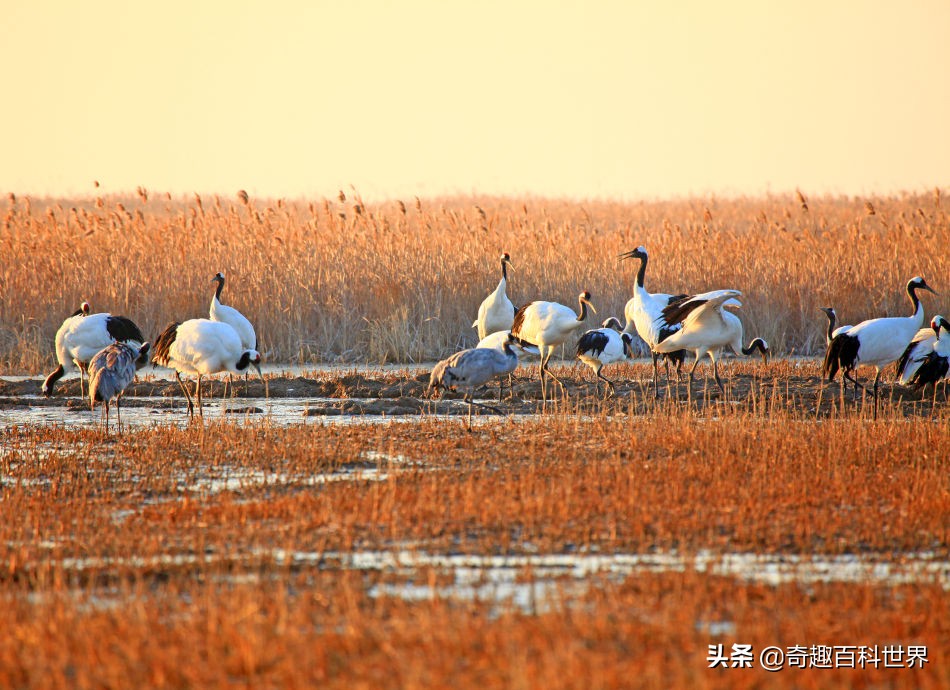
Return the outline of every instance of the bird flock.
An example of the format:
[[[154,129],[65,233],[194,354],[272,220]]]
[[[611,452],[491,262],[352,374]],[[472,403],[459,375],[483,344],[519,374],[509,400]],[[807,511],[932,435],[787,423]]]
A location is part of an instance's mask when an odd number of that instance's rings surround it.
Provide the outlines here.
[[[653,361],[653,395],[659,395],[659,360],[665,360],[667,377],[673,362],[678,377],[687,353],[695,357],[687,376],[692,383],[696,367],[708,354],[715,384],[724,392],[717,365],[727,347],[737,355],[750,356],[758,351],[766,364],[771,353],[768,343],[758,336],[744,346],[742,322],[734,312],[742,306],[739,289],[721,289],[692,294],[651,293],[644,287],[649,254],[644,246],[619,255],[619,260],[637,259],[639,263],[632,296],[624,308],[625,325],[615,317],[608,317],[598,329],[583,330],[589,311],[596,313],[588,290],[579,294],[577,311],[556,302],[534,300],[516,310],[507,294],[511,256],[506,252],[501,255],[502,276],[495,290],[481,303],[473,328],[477,328],[480,341],[476,347],[458,352],[437,364],[431,372],[429,390],[464,388],[471,422],[474,389],[495,379],[509,377],[521,361],[532,355],[541,357],[538,370],[544,402],[548,397],[548,378],[563,387],[563,382],[547,368],[554,350],[577,334],[576,357],[594,370],[596,391],[600,379],[605,382],[605,395],[615,392],[615,384],[601,372],[604,366],[633,356],[633,333],[648,346]],[[924,314],[917,290],[934,292],[922,277],[910,279],[906,289],[915,309],[910,317],[887,317],[868,320],[854,326],[836,326],[837,315],[832,307],[822,307],[829,319],[822,375],[831,383],[840,369],[856,390],[865,388],[852,375],[860,365],[874,366],[876,371],[871,391],[877,415],[877,391],[882,368],[898,361],[898,382],[918,388],[948,380],[950,345],[949,324],[943,316],[935,316],[929,328],[921,328]]]
[[[742,323],[735,311],[742,307],[740,290],[728,288],[690,294],[650,293],[644,285],[649,256],[644,246],[619,255],[619,261],[639,260],[632,296],[624,308],[625,324],[615,317],[607,317],[598,328],[584,330],[589,312],[597,313],[588,290],[578,294],[578,311],[557,302],[534,300],[516,309],[508,295],[508,271],[514,267],[507,251],[500,256],[501,277],[495,289],[481,302],[472,328],[477,329],[479,343],[438,362],[431,371],[427,396],[438,390],[463,390],[471,427],[473,408],[499,409],[473,400],[476,390],[498,379],[500,402],[506,378],[511,389],[513,371],[530,358],[537,357],[543,403],[549,399],[549,385],[565,385],[548,367],[555,350],[577,337],[573,352],[593,371],[595,392],[603,380],[605,395],[615,394],[616,384],[601,372],[606,365],[633,357],[634,334],[648,346],[653,361],[653,395],[659,396],[659,361],[665,361],[667,378],[671,376],[670,363],[675,364],[677,378],[688,353],[695,357],[687,377],[692,382],[697,365],[708,355],[715,384],[724,393],[718,365],[727,346],[737,355],[749,356],[758,351],[766,364],[771,353],[768,343],[758,336],[744,346]],[[150,361],[174,370],[191,415],[203,415],[201,385],[202,377],[225,372],[233,394],[233,374],[246,376],[253,367],[265,386],[255,328],[242,313],[221,301],[226,277],[220,271],[211,279],[216,285],[207,317],[170,323],[151,345],[128,317],[92,312],[87,301],[64,321],[54,337],[58,367],[43,380],[42,393],[49,398],[58,380],[68,371],[79,370],[81,396],[85,397],[84,378],[88,374],[90,407],[101,402],[107,429],[111,402],[116,401],[117,423],[121,427],[120,399],[138,370]],[[876,368],[871,391],[877,412],[878,387],[882,370],[896,361],[898,383],[919,388],[947,381],[950,367],[950,322],[938,314],[924,327],[924,308],[917,291],[935,292],[922,277],[913,277],[905,286],[913,308],[910,316],[873,318],[854,325],[838,325],[834,307],[821,307],[828,319],[823,375],[831,383],[839,371],[856,392],[868,389],[853,376],[860,365]],[[189,391],[183,376],[195,376],[194,395]]]
[[[225,284],[224,274],[218,272],[211,281],[217,284],[207,318],[197,318],[169,324],[155,341],[153,349],[136,324],[126,317],[103,313],[91,314],[89,302],[83,302],[79,309],[64,320],[55,337],[57,368],[46,377],[41,391],[47,398],[52,395],[56,382],[68,371],[78,370],[80,374],[80,395],[84,397],[83,376],[88,373],[90,406],[94,409],[97,401],[102,403],[107,429],[111,401],[116,403],[117,427],[121,426],[121,397],[139,369],[148,364],[148,351],[153,350],[152,362],[173,369],[187,401],[189,416],[194,416],[196,406],[199,416],[203,415],[200,383],[203,376],[225,372],[229,374],[246,374],[249,367],[254,367],[266,387],[260,367],[261,355],[256,349],[256,334],[250,321],[236,309],[221,303],[221,294]],[[189,392],[181,374],[196,376],[194,396]]]

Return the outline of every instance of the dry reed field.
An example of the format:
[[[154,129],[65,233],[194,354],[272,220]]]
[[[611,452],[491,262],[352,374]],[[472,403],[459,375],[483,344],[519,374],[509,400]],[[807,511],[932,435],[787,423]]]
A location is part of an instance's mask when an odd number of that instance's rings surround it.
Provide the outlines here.
[[[944,297],[924,297],[928,313],[950,311],[945,296],[950,290],[948,203],[939,190],[929,194],[866,198],[814,198],[778,196],[763,199],[699,200],[630,203],[460,197],[367,204],[355,192],[317,201],[259,200],[247,197],[174,199],[140,189],[137,197],[47,200],[9,195],[0,228],[0,370],[9,373],[38,373],[52,367],[53,337],[62,320],[87,299],[94,309],[130,316],[151,339],[170,321],[207,315],[215,271],[224,270],[229,279],[224,299],[239,308],[256,326],[265,362],[429,362],[477,341],[471,325],[480,302],[498,281],[498,255],[510,251],[514,266],[508,291],[516,305],[539,298],[576,306],[577,293],[589,288],[599,313],[591,325],[609,315],[623,316],[623,305],[631,295],[636,265],[617,262],[617,254],[644,244],[651,253],[647,289],[675,293],[734,287],[744,292],[741,314],[747,334],[763,336],[778,354],[818,354],[823,348],[824,318],[817,307],[835,305],[843,323],[909,311],[903,285],[914,275],[923,275]]]
[[[827,321],[817,307],[832,304],[844,323],[909,312],[905,282],[920,274],[941,294],[923,296],[926,313],[950,315],[947,202],[940,193],[865,199],[787,197],[635,203],[465,198],[366,204],[353,192],[317,202],[167,197],[140,190],[136,197],[62,201],[9,197],[0,236],[0,372],[18,375],[0,382],[0,688],[690,688],[950,688],[950,407],[946,388],[916,392],[884,377],[879,405],[820,379],[820,355]],[[694,382],[666,376],[654,398],[651,365],[641,360],[609,366],[617,393],[608,399],[595,392],[590,368],[567,360],[554,367],[566,386],[544,403],[534,363],[518,371],[499,415],[480,410],[470,430],[460,392],[426,397],[429,368],[357,369],[355,363],[430,362],[477,340],[471,324],[481,299],[497,284],[501,251],[512,253],[509,293],[516,305],[541,297],[572,305],[586,287],[602,318],[622,315],[636,271],[616,255],[642,244],[651,251],[646,288],[666,292],[740,288],[746,339],[762,335],[781,358],[726,361],[721,392],[701,368]],[[223,298],[253,320],[267,362],[316,365],[244,383],[224,399],[224,376],[205,379],[205,415],[190,421],[175,378],[143,368],[122,401],[124,430],[105,429],[79,396],[78,377],[64,378],[51,399],[39,397],[39,375],[53,368],[53,334],[79,303],[133,318],[151,339],[170,321],[206,315],[219,269],[229,277]],[[783,669],[770,673],[759,655],[771,645],[787,653]],[[752,668],[739,668],[743,645],[752,645]]]
[[[787,413],[768,417],[724,411],[719,424],[687,411],[646,414],[633,421],[602,415],[583,422],[574,414],[482,427],[472,435],[455,422],[286,428],[211,422],[182,429],[158,427],[116,437],[89,430],[7,429],[3,437],[0,594],[6,612],[0,666],[3,687],[556,687],[945,687],[950,680],[950,602],[946,566],[950,519],[950,440],[944,423],[893,416],[873,422],[838,419],[816,423]],[[754,645],[926,645],[928,662],[923,669],[707,669],[708,645],[735,642]],[[751,555],[805,566],[815,559],[815,573],[772,582],[752,564],[720,572],[729,559]],[[624,572],[606,568],[578,576],[578,562],[640,553],[647,565]],[[867,577],[836,579],[832,563],[870,563]],[[508,579],[474,561],[509,558]],[[568,566],[551,572],[542,557],[559,553]],[[871,576],[885,571],[911,578]]]

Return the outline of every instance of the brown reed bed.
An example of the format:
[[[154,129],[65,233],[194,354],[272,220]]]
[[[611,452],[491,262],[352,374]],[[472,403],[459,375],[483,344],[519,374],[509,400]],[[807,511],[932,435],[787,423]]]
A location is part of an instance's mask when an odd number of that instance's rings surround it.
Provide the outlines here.
[[[0,685],[19,687],[219,687],[232,684],[296,687],[628,687],[633,677],[644,687],[946,686],[950,637],[947,591],[939,584],[792,582],[775,586],[697,571],[588,576],[582,583],[562,579],[531,612],[510,603],[441,596],[416,600],[398,595],[399,586],[446,584],[446,574],[434,566],[411,572],[335,569],[330,554],[398,550],[445,554],[771,553],[803,556],[851,554],[897,564],[922,551],[947,560],[950,518],[950,440],[945,423],[890,411],[874,422],[856,417],[814,420],[795,412],[754,414],[723,408],[716,421],[687,408],[623,417],[553,413],[539,420],[493,423],[468,433],[463,423],[421,421],[415,424],[291,427],[209,421],[183,429],[156,427],[120,436],[52,428],[6,429],[0,439],[0,592],[6,623],[0,637]],[[924,669],[708,671],[708,644],[769,645],[926,645],[931,663]],[[349,481],[311,482],[308,477],[351,471],[383,473]],[[280,558],[278,553],[313,554],[299,563]],[[538,577],[528,566],[518,577],[528,584]]]
[[[923,275],[945,296],[950,232],[945,200],[939,192],[875,198],[836,198],[690,199],[679,201],[628,203],[466,197],[367,204],[357,196],[307,201],[171,197],[142,190],[137,196],[84,199],[36,199],[8,195],[1,225],[0,371],[37,373],[52,367],[53,337],[61,321],[85,298],[96,309],[129,315],[152,337],[169,321],[206,315],[212,292],[210,278],[220,269],[230,278],[224,300],[240,308],[256,324],[262,349],[269,361],[430,361],[476,341],[472,323],[480,300],[497,284],[497,258],[503,249],[511,253],[515,266],[509,289],[515,304],[546,298],[574,305],[578,291],[590,289],[601,316],[621,315],[635,276],[633,266],[617,264],[617,254],[643,243],[651,252],[648,289],[683,293],[730,286],[744,291],[742,315],[747,334],[764,336],[778,353],[817,353],[823,348],[823,317],[816,307],[831,303],[845,322],[907,311],[903,286],[912,275]],[[925,297],[928,314],[947,310],[945,298]]]

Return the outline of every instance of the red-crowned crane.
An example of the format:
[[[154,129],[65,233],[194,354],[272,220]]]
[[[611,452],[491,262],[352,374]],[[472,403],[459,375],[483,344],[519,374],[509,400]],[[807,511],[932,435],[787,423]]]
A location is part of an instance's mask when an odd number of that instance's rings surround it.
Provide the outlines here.
[[[829,322],[826,334],[826,347],[829,346],[834,336],[846,332],[853,327],[850,325],[844,325],[836,327],[837,317],[836,310],[832,307],[819,307],[819,309],[825,313]]]
[[[96,402],[102,402],[104,410],[106,431],[108,431],[110,402],[115,399],[117,415],[117,429],[121,431],[121,411],[120,400],[127,386],[134,380],[138,362],[146,362],[150,346],[148,342],[138,346],[124,342],[114,342],[104,348],[91,359],[88,366],[90,407],[94,410]]]
[[[78,369],[80,374],[80,389],[81,397],[85,398],[84,385],[84,377],[89,361],[102,349],[114,342],[127,342],[135,347],[141,345],[146,341],[136,324],[126,317],[102,313],[90,314],[90,305],[84,301],[79,309],[65,320],[55,335],[55,345],[58,367],[46,377],[41,390],[44,396],[50,397],[56,383],[67,370]],[[144,360],[137,363],[139,368],[148,362]]]
[[[578,342],[576,350],[578,359],[592,368],[597,378],[605,381],[611,392],[615,390],[614,383],[602,375],[601,371],[604,365],[632,356],[632,335],[627,332],[620,332],[622,326],[616,317],[610,317],[603,322],[602,328],[589,330],[583,334]],[[599,384],[595,379],[595,393]]]
[[[468,427],[472,429],[472,412],[475,405],[501,414],[499,409],[473,401],[474,390],[496,378],[501,378],[513,372],[518,365],[518,356],[513,348],[517,345],[517,338],[509,333],[501,350],[485,348],[474,348],[461,351],[437,363],[431,372],[427,395],[431,395],[436,389],[466,389],[465,401],[469,404]]]
[[[228,305],[221,303],[221,296],[225,283],[225,277],[223,272],[219,272],[212,278],[212,282],[217,284],[211,303],[209,312],[210,320],[228,324],[235,330],[240,338],[242,349],[257,350],[257,341],[255,329],[249,320],[238,310]],[[229,372],[228,381],[231,385],[231,373]],[[245,372],[245,382],[247,387],[247,372]]]
[[[471,326],[477,329],[480,341],[495,332],[510,330],[515,316],[515,308],[506,293],[507,283],[507,267],[512,266],[509,253],[505,252],[501,256],[501,266],[502,276],[495,290],[486,297],[479,306],[477,318]]]
[[[936,395],[936,387],[939,382],[950,380],[950,323],[944,317],[937,315],[931,322],[931,327],[935,330],[936,338],[931,351],[923,358],[910,380],[911,384],[919,390],[932,383],[934,387],[934,395]]]
[[[896,379],[900,384],[905,385],[909,384],[915,373],[926,357],[932,352],[937,341],[940,328],[947,329],[946,320],[943,316],[937,315],[931,321],[929,325],[918,330],[898,360],[897,365]]]
[[[830,343],[823,365],[823,374],[829,383],[833,381],[839,368],[843,370],[843,377],[857,386],[861,386],[851,375],[859,365],[875,366],[876,371],[872,393],[875,403],[875,417],[877,409],[877,389],[882,369],[899,358],[922,325],[924,318],[923,306],[917,294],[918,289],[935,293],[922,277],[914,277],[907,283],[906,290],[913,306],[913,313],[907,317],[885,317],[866,320],[835,336]]]
[[[628,333],[636,332],[647,345],[650,350],[653,363],[654,394],[658,396],[658,360],[661,353],[667,361],[667,374],[669,374],[669,360],[675,361],[678,374],[685,356],[685,351],[657,352],[656,345],[680,328],[680,324],[669,324],[663,315],[663,310],[688,296],[684,294],[674,295],[662,293],[649,293],[644,286],[645,275],[648,259],[648,252],[642,245],[619,256],[620,261],[633,258],[639,259],[640,265],[636,278],[633,297],[625,304],[624,314],[627,322],[624,331]]]
[[[588,307],[596,314],[596,310],[590,302],[590,293],[586,291],[578,295],[580,313],[576,314],[571,308],[558,303],[543,301],[534,301],[522,307],[517,311],[511,330],[512,334],[519,338],[537,346],[541,354],[541,362],[539,366],[539,372],[542,388],[542,399],[546,401],[546,384],[545,375],[551,376],[563,388],[563,383],[552,373],[546,367],[556,347],[564,343],[578,330],[583,327]]]
[[[241,340],[236,331],[228,324],[207,319],[193,319],[180,323],[171,323],[155,341],[153,362],[175,370],[176,377],[188,401],[188,413],[194,417],[194,402],[181,377],[181,373],[198,376],[195,387],[199,414],[203,416],[201,390],[201,378],[206,375],[224,372],[243,374],[249,366],[254,367],[266,387],[260,367],[261,357],[256,350],[243,347]]]
[[[717,360],[725,346],[729,346],[736,354],[751,355],[758,348],[766,364],[770,352],[767,342],[761,338],[754,338],[747,347],[742,346],[743,331],[742,324],[738,317],[725,309],[742,306],[737,299],[741,294],[739,290],[725,289],[695,295],[664,308],[663,317],[667,324],[682,326],[656,345],[657,352],[671,352],[685,349],[695,353],[696,359],[688,375],[691,383],[695,369],[701,359],[708,354],[712,362],[715,381],[722,392],[723,387],[718,374]]]

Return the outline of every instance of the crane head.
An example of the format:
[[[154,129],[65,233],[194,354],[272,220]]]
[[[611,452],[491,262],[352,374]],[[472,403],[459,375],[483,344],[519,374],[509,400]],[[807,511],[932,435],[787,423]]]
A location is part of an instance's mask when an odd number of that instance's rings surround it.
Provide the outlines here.
[[[150,350],[150,343],[146,342],[139,347],[135,361],[135,365],[136,369],[140,369],[146,365],[149,361],[148,354]]]
[[[511,268],[513,268],[513,265],[511,261],[510,254],[507,252],[503,252],[500,259],[503,264],[507,264]]]
[[[632,345],[633,339],[631,334],[627,333],[621,333],[621,339],[623,343],[623,349],[624,353],[627,357],[632,359],[634,355],[633,354]]]
[[[223,284],[225,280],[225,278],[223,272],[220,272],[216,273],[211,282],[219,282]]]
[[[950,333],[950,323],[947,319],[940,315],[937,315],[932,318],[930,326],[934,331],[938,340],[940,337],[940,329],[943,328],[946,332]]]
[[[580,293],[579,297],[579,301],[582,306],[586,304],[596,315],[597,311],[590,301],[591,295],[589,291],[585,290],[584,292]]]
[[[83,301],[80,307],[80,310],[83,316],[87,316],[91,311],[91,306],[87,301]]]
[[[915,289],[919,289],[928,291],[936,295],[939,294],[929,286],[923,278],[918,276],[913,278],[909,281],[907,286],[908,290]]]
[[[641,260],[646,259],[648,255],[646,249],[641,245],[636,248],[636,249],[623,253],[618,256],[619,260],[623,260],[632,258],[641,259]]]

